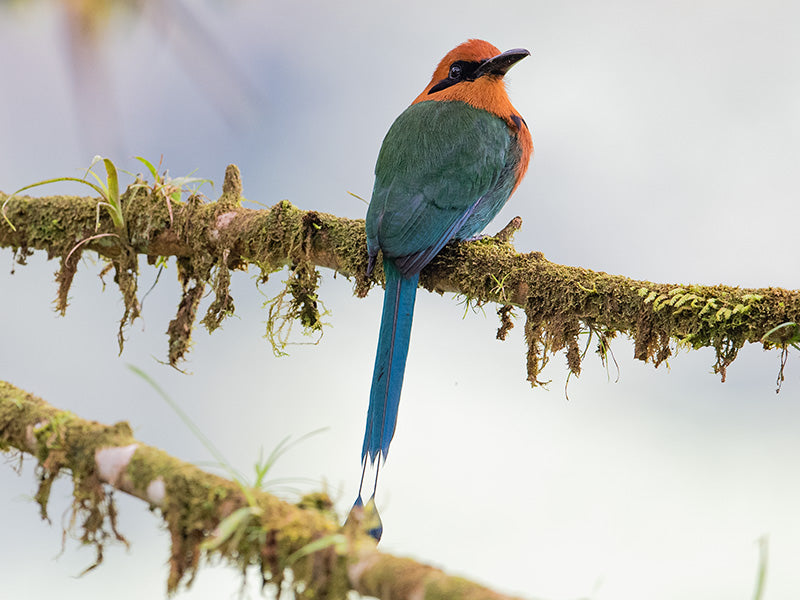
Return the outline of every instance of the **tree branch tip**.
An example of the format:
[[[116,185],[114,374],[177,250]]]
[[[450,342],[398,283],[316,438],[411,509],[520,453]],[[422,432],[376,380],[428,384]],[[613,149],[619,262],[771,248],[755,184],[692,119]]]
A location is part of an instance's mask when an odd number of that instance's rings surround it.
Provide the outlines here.
[[[229,164],[226,169],[223,183],[222,192],[223,196],[238,198],[242,196],[242,182],[241,173],[237,165],[233,164]]]
[[[501,241],[501,242],[510,243],[515,233],[521,229],[523,222],[522,218],[519,216],[515,216],[510,222],[493,237]]]

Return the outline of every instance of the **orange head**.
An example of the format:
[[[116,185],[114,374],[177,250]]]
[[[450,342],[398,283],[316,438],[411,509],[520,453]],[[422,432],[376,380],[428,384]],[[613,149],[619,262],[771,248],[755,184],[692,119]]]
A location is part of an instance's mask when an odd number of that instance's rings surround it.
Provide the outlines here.
[[[506,119],[515,113],[506,92],[503,76],[517,62],[530,54],[526,49],[514,49],[502,53],[493,45],[485,41],[477,39],[470,39],[453,49],[441,60],[425,90],[415,99],[414,103],[430,100],[446,101],[452,100],[465,102],[478,108],[486,110]]]
[[[427,101],[460,101],[493,114],[506,121],[510,129],[516,136],[522,152],[522,158],[517,170],[518,183],[523,177],[533,150],[531,135],[524,120],[512,105],[507,94],[503,77],[512,66],[530,54],[528,50],[519,48],[501,52],[493,45],[480,39],[470,39],[450,51],[439,63],[428,85],[412,104]]]

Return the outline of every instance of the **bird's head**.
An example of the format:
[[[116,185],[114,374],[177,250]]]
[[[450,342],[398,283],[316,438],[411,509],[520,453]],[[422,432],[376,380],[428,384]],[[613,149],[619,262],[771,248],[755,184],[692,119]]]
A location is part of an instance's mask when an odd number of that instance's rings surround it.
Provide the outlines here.
[[[429,84],[413,103],[429,100],[438,100],[443,101],[454,100],[466,102],[478,108],[505,115],[510,104],[506,92],[503,77],[512,66],[530,54],[528,50],[519,48],[503,52],[488,42],[477,39],[470,39],[450,51],[441,61],[437,67]]]

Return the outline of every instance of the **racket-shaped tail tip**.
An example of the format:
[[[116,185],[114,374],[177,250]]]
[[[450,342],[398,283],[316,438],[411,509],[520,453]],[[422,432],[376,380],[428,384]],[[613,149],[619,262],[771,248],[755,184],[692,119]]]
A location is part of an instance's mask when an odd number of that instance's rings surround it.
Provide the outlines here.
[[[383,531],[383,527],[381,519],[375,503],[374,497],[372,495],[363,509],[364,518],[363,525],[367,533],[377,541],[380,541]]]

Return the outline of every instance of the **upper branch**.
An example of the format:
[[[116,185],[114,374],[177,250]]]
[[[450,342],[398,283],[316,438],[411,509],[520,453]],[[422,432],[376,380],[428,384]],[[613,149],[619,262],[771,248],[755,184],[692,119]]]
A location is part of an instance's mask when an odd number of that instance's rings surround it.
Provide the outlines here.
[[[448,245],[422,273],[421,285],[430,291],[459,293],[478,303],[492,302],[522,307],[526,314],[525,336],[529,346],[527,359],[529,380],[534,384],[550,353],[565,349],[571,371],[578,374],[583,353],[578,342],[580,333],[597,334],[601,351],[613,335],[621,332],[633,338],[636,358],[659,364],[671,355],[676,342],[695,348],[707,346],[716,349],[715,370],[723,374],[745,342],[762,342],[767,347],[785,347],[800,337],[800,292],[776,288],[744,289],[736,287],[654,283],[548,262],[541,253],[518,254],[508,240],[519,225],[516,219],[496,237]],[[65,257],[84,239],[81,250],[91,249],[115,262],[127,252],[147,255],[151,261],[160,256],[177,256],[184,269],[182,277],[189,328],[205,282],[212,282],[211,269],[216,269],[214,314],[203,321],[212,328],[232,305],[227,294],[227,270],[258,266],[264,276],[285,266],[311,265],[329,268],[354,279],[356,294],[365,295],[373,281],[364,274],[367,260],[363,219],[351,220],[315,211],[303,211],[284,201],[264,210],[243,209],[238,171],[230,167],[220,200],[206,203],[194,195],[185,202],[173,202],[141,185],[128,190],[123,199],[127,239],[97,234],[114,232],[112,222],[103,212],[98,218],[97,199],[59,196],[37,198],[13,197],[6,210],[17,231],[0,219],[0,245],[18,250],[21,261],[32,250],[46,250],[49,256]],[[513,324],[504,307],[502,334]],[[0,192],[0,204],[7,198]]]

